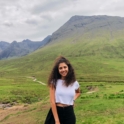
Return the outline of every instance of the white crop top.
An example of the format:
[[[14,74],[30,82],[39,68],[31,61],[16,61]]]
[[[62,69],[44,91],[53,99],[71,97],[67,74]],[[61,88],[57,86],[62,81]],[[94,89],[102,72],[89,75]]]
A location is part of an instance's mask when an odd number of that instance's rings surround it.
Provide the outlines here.
[[[76,91],[79,87],[79,83],[76,81],[71,85],[68,86],[68,87],[64,85],[63,84],[64,80],[58,79],[56,84],[55,97],[55,101],[56,103],[60,103],[69,105],[73,105],[74,104],[74,100],[73,102],[75,94],[75,89]]]

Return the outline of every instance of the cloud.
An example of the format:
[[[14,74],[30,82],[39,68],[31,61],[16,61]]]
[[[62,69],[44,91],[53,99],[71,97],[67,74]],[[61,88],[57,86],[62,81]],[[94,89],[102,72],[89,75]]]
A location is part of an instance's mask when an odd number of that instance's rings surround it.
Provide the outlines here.
[[[120,16],[124,17],[124,11],[123,0],[72,0],[30,0],[5,0],[1,0],[0,3],[0,27],[1,31],[0,36],[0,41],[5,41],[12,42],[13,40],[22,41],[23,39],[40,40],[51,34],[55,31],[60,27],[73,16],[76,15],[90,16],[91,15],[105,15],[116,16]]]
[[[6,21],[2,24],[4,25],[8,27],[14,26],[13,25],[13,23],[8,21]]]
[[[43,5],[42,3],[37,5],[33,7],[32,12],[33,14],[40,13],[48,12],[53,11],[51,12],[55,11],[58,12],[55,10],[58,10],[62,8],[63,6],[64,8],[65,3],[69,3],[68,2],[68,0],[66,0],[66,2],[64,0],[64,2],[60,0],[52,0],[49,2],[45,2]]]

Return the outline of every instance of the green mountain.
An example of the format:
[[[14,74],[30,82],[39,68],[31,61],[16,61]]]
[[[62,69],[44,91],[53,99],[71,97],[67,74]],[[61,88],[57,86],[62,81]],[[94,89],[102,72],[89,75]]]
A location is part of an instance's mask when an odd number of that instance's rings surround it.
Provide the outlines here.
[[[45,46],[30,54],[24,57],[18,58],[20,59],[6,60],[1,60],[0,63],[0,76],[31,76],[35,76],[45,82],[48,77],[50,71],[54,60],[57,56],[61,55],[65,56],[71,61],[75,68],[78,80],[83,81],[124,81],[124,70],[122,69],[124,66],[123,62],[124,52],[124,18],[120,17],[104,16],[74,16],[71,18],[62,26],[55,32],[53,33],[51,37],[51,41]]]
[[[116,57],[123,58],[124,56],[124,32],[124,18],[120,17],[104,16],[73,16],[73,17],[69,19],[66,23],[55,32],[53,33],[52,38],[52,42],[60,42],[64,44],[65,46],[67,42],[68,47],[74,48],[72,49],[74,50],[69,50],[68,53],[69,56],[75,55],[76,56],[100,56],[108,58],[109,57]]]

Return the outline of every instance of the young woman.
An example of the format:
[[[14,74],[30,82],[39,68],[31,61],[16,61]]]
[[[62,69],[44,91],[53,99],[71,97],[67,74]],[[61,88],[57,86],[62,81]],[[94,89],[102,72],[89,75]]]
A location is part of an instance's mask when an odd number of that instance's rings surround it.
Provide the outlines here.
[[[64,57],[61,56],[56,59],[56,60],[53,68],[51,72],[50,76],[48,80],[48,85],[50,89],[50,99],[51,107],[49,112],[45,121],[45,124],[76,124],[76,118],[74,112],[73,105],[74,107],[74,102],[80,95],[79,84],[76,80],[74,70],[72,66],[68,60]]]

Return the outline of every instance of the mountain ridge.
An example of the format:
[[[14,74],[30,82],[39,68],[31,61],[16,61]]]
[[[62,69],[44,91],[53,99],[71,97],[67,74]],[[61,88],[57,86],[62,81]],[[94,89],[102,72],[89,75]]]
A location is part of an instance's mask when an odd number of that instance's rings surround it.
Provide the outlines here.
[[[52,40],[58,39],[58,35],[61,39],[62,35],[65,35],[62,37],[68,36],[70,35],[66,35],[64,34],[70,33],[70,34],[74,34],[75,31],[78,31],[78,35],[79,33],[79,31],[84,33],[80,33],[81,34],[91,31],[93,31],[91,32],[97,31],[98,28],[105,28],[105,29],[110,31],[110,35],[112,35],[112,30],[115,31],[115,30],[119,30],[124,28],[124,17],[120,17],[116,16],[117,17],[112,16],[108,16],[104,15],[105,16],[100,15],[102,16],[74,16],[70,18],[67,22],[56,31],[52,34]],[[117,25],[114,25],[115,24]],[[72,32],[73,30],[73,33]]]
[[[9,46],[10,43],[4,41],[0,41],[0,53]]]
[[[124,51],[124,41],[123,43],[124,37],[124,17],[114,16],[101,15],[89,16],[80,16],[76,15],[74,16],[73,16],[59,28],[49,36],[47,40],[48,42],[44,44],[47,46],[56,44],[55,47],[57,44],[61,44],[64,48],[65,44],[67,44],[67,47],[72,47],[74,48],[76,44],[79,48],[79,54],[76,54],[76,57],[77,56],[82,55],[87,56],[92,55],[90,56],[99,54],[99,56],[103,55],[105,57],[115,57],[119,56],[120,57],[124,57],[124,53],[121,52]],[[27,49],[22,49],[22,51],[20,55],[18,54],[15,56],[21,56],[26,55],[31,52]],[[14,55],[10,55],[6,56],[5,51],[1,53],[0,58],[6,58],[11,57]],[[68,54],[70,57],[73,53],[75,56],[75,52],[74,54],[72,51],[69,51]],[[29,41],[24,40],[22,43],[27,43],[31,40],[26,39]],[[45,46],[42,43],[41,47]],[[32,53],[34,51],[32,50],[31,50]],[[22,53],[24,52],[25,50],[25,53]],[[63,53],[65,52],[60,52]]]
[[[0,42],[0,49],[1,47],[0,55],[0,59],[10,58],[14,57],[18,57],[26,55],[40,48],[41,47],[45,46],[48,42],[49,43],[51,36],[49,35],[41,41],[32,41],[28,39],[26,39],[21,42],[14,41],[11,43],[4,42]]]

